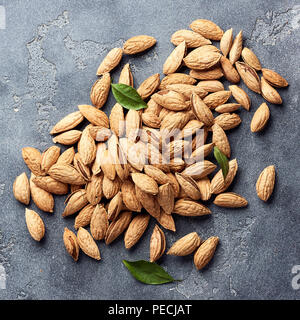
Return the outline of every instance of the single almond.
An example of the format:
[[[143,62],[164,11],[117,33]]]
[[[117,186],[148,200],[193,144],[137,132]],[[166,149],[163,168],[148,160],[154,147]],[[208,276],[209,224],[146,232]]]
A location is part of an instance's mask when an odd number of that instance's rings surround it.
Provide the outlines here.
[[[133,87],[133,78],[129,63],[127,63],[123,68],[121,71],[119,78],[119,83],[128,85]]]
[[[271,166],[266,167],[261,173],[256,183],[256,191],[259,198],[264,201],[267,201],[270,197],[273,192],[274,187],[275,183],[275,166],[273,165],[269,165]]]
[[[231,48],[229,54],[229,61],[230,61],[232,65],[237,61],[238,61],[241,55],[242,51],[243,38],[243,34],[241,30],[237,35],[234,40]]]
[[[214,145],[214,143],[208,143],[210,144],[205,144],[199,147],[192,152],[190,159],[194,161],[195,162],[199,162],[203,161],[205,157],[206,157],[212,152]]]
[[[67,149],[61,154],[56,163],[59,164],[71,164],[73,161],[75,155],[75,151],[74,147],[72,147]]]
[[[199,19],[194,21],[190,24],[190,28],[195,32],[196,32],[200,34],[204,37],[208,39],[215,40],[221,40],[222,37],[224,32],[223,31],[220,27],[213,22],[209,20],[203,19]]]
[[[249,89],[257,93],[261,93],[261,83],[259,78],[255,70],[256,69],[254,69],[245,63],[241,62],[236,62],[235,64],[238,72],[246,85]]]
[[[163,73],[165,74],[169,74],[174,73],[178,70],[182,63],[184,57],[186,53],[186,47],[187,49],[186,42],[184,41],[182,41],[172,52],[168,57],[165,62],[163,66]]]
[[[203,99],[203,101],[210,109],[214,109],[220,105],[221,105],[227,102],[231,95],[231,91],[219,91],[210,94]]]
[[[122,193],[120,192],[118,192],[111,200],[108,205],[107,210],[108,215],[108,219],[113,221],[114,220],[117,218],[123,207]]]
[[[208,177],[204,177],[196,181],[200,192],[200,198],[202,201],[206,201],[210,199],[211,195],[210,186],[210,181]]]
[[[248,204],[247,200],[243,197],[237,194],[232,192],[227,192],[229,193],[224,193],[218,194],[213,203],[216,205],[221,207],[234,208],[244,207],[248,205]]]
[[[136,212],[140,212],[142,207],[136,196],[134,183],[130,180],[128,179],[124,181],[121,186],[122,198],[125,205],[129,210]]]
[[[192,104],[192,110],[195,115],[199,121],[203,122],[205,125],[210,127],[213,123],[214,122],[214,118],[212,113],[210,109],[204,102],[197,94],[193,93],[191,100]]]
[[[144,169],[145,174],[152,178],[159,184],[165,184],[169,182],[169,178],[168,177],[163,171],[158,168],[151,165],[146,165],[145,164]]]
[[[223,72],[224,75],[227,80],[232,83],[238,83],[240,80],[240,76],[239,74],[232,64],[226,57],[222,56],[220,60],[220,62]]]
[[[80,111],[81,114],[91,123],[96,126],[99,126],[107,128],[109,127],[109,121],[107,116],[104,112],[100,110],[95,107],[88,105],[79,105],[78,107]]]
[[[277,87],[287,87],[288,85],[288,83],[286,79],[285,79],[279,74],[273,70],[262,68],[262,73],[265,80],[271,85]]]
[[[265,77],[261,77],[261,92],[264,99],[271,103],[276,104],[282,104],[282,99],[277,90],[272,87],[264,78]]]
[[[232,113],[222,113],[222,114],[218,116],[214,119],[216,124],[217,124],[224,130],[228,130],[232,129],[236,127],[241,123],[241,119],[238,114]]]
[[[57,194],[58,195],[62,195],[67,194],[69,189],[68,184],[63,183],[58,181],[54,179],[50,176],[36,176],[32,179],[34,183],[34,184],[40,188],[48,192],[49,193]]]
[[[199,200],[201,195],[197,184],[195,180],[191,177],[180,173],[175,173],[177,180],[183,190],[187,195],[187,196],[193,200]]]
[[[104,175],[102,187],[104,197],[107,199],[111,199],[112,198],[117,194],[120,189],[121,182],[119,178],[117,177],[113,180],[111,180]]]
[[[115,48],[111,50],[110,50],[99,66],[97,70],[97,74],[98,76],[106,73],[109,72],[117,66],[120,62],[122,58],[123,52],[124,51],[120,48]]]
[[[65,145],[72,145],[79,141],[79,140],[81,136],[82,132],[78,130],[70,130],[65,132],[64,132],[54,137],[52,140],[55,143],[59,143]]]
[[[171,214],[173,210],[174,206],[174,191],[172,185],[169,183],[168,183],[161,185],[159,188],[159,192],[157,198],[157,200],[159,204],[162,208],[165,213],[167,214]]]
[[[232,45],[233,39],[233,29],[231,28],[224,32],[224,33],[220,41],[220,49],[224,56],[225,57],[227,56],[230,51]]]
[[[25,172],[24,171],[21,175],[17,176],[14,182],[13,187],[13,193],[16,199],[22,203],[26,205],[28,205],[30,201],[30,190],[29,181]]]
[[[215,252],[217,246],[219,242],[219,238],[217,237],[210,237],[202,243],[194,255],[194,263],[197,269],[200,270],[202,269],[209,263],[213,256]]]
[[[101,259],[99,249],[96,243],[93,239],[89,232],[85,229],[81,227],[80,227],[77,233],[77,240],[80,247],[83,252],[90,257],[94,259],[99,260]]]
[[[124,211],[120,213],[120,214],[117,218],[117,219],[112,222],[111,223],[108,228],[106,234],[105,238],[105,242],[107,245],[114,241],[114,240],[126,230],[130,223],[132,215],[132,213],[128,211]]]
[[[160,84],[159,89],[162,90],[166,89],[167,84],[168,85],[175,84],[188,84],[192,85],[196,83],[196,80],[192,77],[186,74],[180,73],[171,73],[173,74],[169,74],[162,79]],[[148,108],[145,110],[149,109],[149,105]]]
[[[102,77],[95,82],[91,89],[90,96],[91,101],[93,105],[94,105],[99,109],[103,107],[103,106],[106,102],[109,94],[111,81],[111,78],[109,73],[104,73]]]
[[[51,147],[44,151],[42,155],[41,164],[41,170],[44,172],[48,172],[48,171],[52,165],[54,165],[57,161],[60,155],[60,148],[56,146],[51,146]]]
[[[232,85],[230,86],[229,87],[230,92],[231,90],[232,95],[236,101],[248,111],[249,111],[251,105],[251,101],[249,97],[245,91],[236,85]]]
[[[197,85],[197,87],[199,87],[208,92],[211,92],[224,91],[224,87],[222,83],[223,82],[221,82],[217,80],[202,80],[204,81],[200,81]]]
[[[152,99],[158,104],[169,110],[176,111],[181,111],[185,110],[189,108],[189,106],[186,102],[185,96],[182,94],[175,91],[169,90],[165,89],[167,90],[160,91],[152,95]]]
[[[256,70],[259,71],[262,69],[261,64],[259,60],[255,54],[254,55],[253,51],[246,47],[244,49],[243,47],[242,53],[241,53],[243,61],[249,65]]]
[[[75,220],[74,227],[76,230],[80,228],[80,227],[84,227],[90,224],[91,218],[94,211],[95,207],[94,205],[89,204],[84,207],[84,208],[80,210],[79,214],[76,216]]]
[[[102,191],[103,175],[101,174],[99,175],[94,175],[92,176],[90,181],[87,183],[86,188],[86,193],[87,199],[91,205],[96,205],[101,201],[102,195]]]
[[[198,202],[186,199],[180,199],[175,202],[175,205],[173,211],[175,213],[182,216],[199,216],[211,214],[211,210]]]
[[[165,236],[163,232],[158,226],[159,225],[155,225],[153,232],[151,236],[150,243],[150,262],[154,262],[156,261],[164,254],[166,246],[166,241]]]
[[[96,156],[96,150],[97,152],[95,141],[90,134],[89,130],[88,129],[84,129],[82,133],[82,135],[78,144],[78,152],[82,161],[84,165],[88,165],[92,163],[94,160]]]
[[[186,84],[170,84],[172,85],[167,85],[166,88],[167,90],[171,90],[182,94],[185,98],[186,100],[190,100],[191,97],[193,93],[195,93],[199,95],[202,98],[206,96],[208,92],[204,90],[198,86]]]
[[[139,240],[142,236],[147,228],[148,224],[149,224],[150,216],[149,214],[139,214],[131,221],[125,234],[124,238],[125,248],[129,249],[135,245]]]
[[[42,156],[40,152],[40,151],[35,148],[30,147],[26,147],[22,149],[22,156],[24,161],[33,174],[38,175],[45,175],[45,172],[42,171],[41,166]]]
[[[194,48],[199,47],[205,45],[211,44],[211,41],[207,39],[198,33],[195,32],[190,30],[186,30],[182,29],[175,32],[171,37],[171,42],[176,46],[177,46],[184,41],[186,42],[187,48]]]
[[[268,121],[270,116],[270,111],[266,103],[262,103],[258,109],[257,109],[252,118],[251,123],[251,130],[252,132],[256,132],[260,131],[264,128]]]
[[[95,240],[103,240],[105,237],[105,235],[109,226],[108,216],[106,211],[104,207],[102,205],[98,204],[95,208],[91,218],[90,225],[90,229],[92,236]]]
[[[65,227],[63,237],[64,244],[67,251],[74,260],[75,261],[77,261],[79,256],[79,250],[80,250],[76,236],[72,231]]]
[[[79,154],[80,153],[76,153],[74,157],[73,164],[74,166],[85,181],[85,182],[90,181],[91,177],[91,172],[89,164],[84,164]]]
[[[142,82],[142,83],[137,90],[142,99],[145,99],[152,95],[157,89],[159,87],[160,83],[160,75],[161,74],[157,73],[153,75],[152,75]]]
[[[45,226],[43,221],[39,215],[34,211],[26,208],[25,211],[25,216],[27,228],[31,236],[34,240],[39,241],[44,237],[45,231]]]
[[[136,185],[135,186],[135,190],[136,196],[139,201],[145,210],[152,216],[157,219],[160,215],[160,207],[157,201],[156,197],[149,193],[145,192]]]
[[[126,41],[123,46],[124,54],[133,55],[147,50],[156,44],[156,40],[154,37],[146,35],[139,35],[131,38]]]
[[[130,176],[132,176],[132,179],[136,186],[137,186],[143,191],[150,194],[155,195],[158,193],[158,186],[156,181],[152,178],[145,174],[141,173],[134,173]]]
[[[213,137],[212,138],[213,143],[219,148],[221,152],[225,154],[228,157],[226,158],[230,158],[231,150],[230,146],[229,141],[226,134],[222,128],[216,123],[212,126]]]
[[[55,134],[70,130],[74,128],[84,120],[84,118],[81,112],[77,111],[72,113],[71,113],[66,116],[57,123],[56,124],[52,129],[50,132],[50,134]]]
[[[69,195],[69,196],[66,200],[67,205],[66,206],[62,215],[64,217],[71,215],[79,211],[88,204],[88,201],[86,195],[86,191],[83,189],[78,189]]]
[[[169,255],[181,256],[185,256],[190,254],[192,253],[200,246],[201,240],[197,233],[193,232],[186,235],[175,242],[171,247],[167,253]]]
[[[223,104],[215,108],[215,112],[216,111],[219,113],[228,113],[233,112],[239,109],[241,105],[242,104],[234,103],[225,103],[227,104]]]
[[[182,171],[182,175],[183,174],[190,176],[195,179],[199,179],[206,176],[215,170],[216,166],[215,164],[207,160],[202,160],[204,161],[197,162],[187,167],[186,168],[186,169]]]
[[[163,211],[165,210],[161,210],[161,214],[160,215],[157,219],[157,220],[162,227],[168,230],[175,232],[176,230],[176,228],[174,220],[171,214],[167,214],[167,213]]]
[[[206,70],[190,70],[189,75],[194,78],[200,80],[215,80],[219,79],[223,76],[223,72],[220,66],[218,65]]]

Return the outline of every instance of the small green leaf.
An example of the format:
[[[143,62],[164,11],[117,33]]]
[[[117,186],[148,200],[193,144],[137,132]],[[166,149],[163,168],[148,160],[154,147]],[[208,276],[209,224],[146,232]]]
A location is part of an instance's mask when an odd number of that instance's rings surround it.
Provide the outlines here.
[[[229,169],[229,163],[227,157],[221,152],[219,148],[215,146],[214,149],[214,156],[220,166],[221,167],[224,179],[225,179],[228,173]]]
[[[147,104],[143,101],[141,97],[138,93],[133,87],[123,84],[115,84],[111,84],[113,94],[118,103],[124,107],[125,108],[130,109],[139,110],[143,108],[147,108]]]
[[[123,260],[123,262],[126,267],[130,272],[134,278],[135,278],[139,281],[146,284],[150,284],[154,285],[167,283],[175,281],[164,269],[157,264],[153,262],[149,262],[144,260],[135,261],[131,261]]]

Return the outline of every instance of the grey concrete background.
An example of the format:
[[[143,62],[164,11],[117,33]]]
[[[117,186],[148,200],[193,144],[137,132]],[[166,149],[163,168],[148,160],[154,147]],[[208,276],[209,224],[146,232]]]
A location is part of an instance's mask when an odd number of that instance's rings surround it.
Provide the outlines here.
[[[1,163],[0,186],[0,264],[2,275],[1,299],[298,299],[300,292],[292,288],[292,266],[300,265],[299,158],[299,81],[300,1],[241,0],[225,1],[172,1],[116,0],[108,1],[76,0],[72,1],[0,0],[0,4],[6,7],[6,30],[0,30],[0,137],[0,159]],[[203,238],[217,234],[221,241],[213,261],[202,273],[195,270],[191,257],[164,257],[160,263],[171,274],[183,282],[157,286],[142,285],[132,278],[122,264],[121,259],[148,259],[150,235],[154,225],[153,220],[139,244],[131,251],[125,251],[122,237],[107,248],[100,242],[102,261],[97,262],[82,254],[76,265],[66,253],[61,238],[65,226],[72,228],[73,219],[61,219],[64,197],[56,197],[55,214],[41,213],[47,231],[43,243],[36,243],[28,235],[24,219],[24,207],[12,197],[12,184],[15,176],[27,169],[21,157],[21,147],[34,146],[42,150],[51,145],[49,128],[65,115],[75,110],[78,104],[90,103],[89,89],[96,78],[95,73],[99,62],[111,48],[121,45],[127,38],[139,34],[150,34],[158,40],[157,45],[146,54],[122,59],[122,65],[129,61],[133,71],[136,86],[152,73],[161,72],[163,63],[173,47],[169,40],[172,33],[178,29],[187,28],[190,22],[199,17],[213,20],[225,30],[233,26],[235,34],[243,28],[245,44],[254,50],[264,66],[276,70],[288,79],[290,87],[280,91],[284,102],[282,106],[270,105],[271,121],[261,134],[251,134],[249,127],[252,115],[263,99],[251,92],[252,106],[250,112],[240,111],[243,122],[240,127],[229,134],[233,156],[238,158],[239,170],[231,190],[246,196],[250,206],[241,210],[222,209],[211,204],[212,216],[205,218],[189,218],[176,217],[177,234],[166,231],[168,246],[175,240],[189,232],[197,231]],[[265,204],[256,197],[255,182],[261,170],[269,164],[275,164],[277,169],[276,186],[271,200]],[[108,112],[114,103],[111,96],[104,110]],[[112,74],[117,79],[120,68]],[[36,208],[32,202],[29,207]]]

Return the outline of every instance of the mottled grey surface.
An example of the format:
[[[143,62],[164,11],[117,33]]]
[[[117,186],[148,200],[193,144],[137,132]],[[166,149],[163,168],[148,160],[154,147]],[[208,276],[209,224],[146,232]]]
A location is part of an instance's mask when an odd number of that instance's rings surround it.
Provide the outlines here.
[[[222,299],[298,299],[300,292],[292,288],[292,266],[300,265],[299,136],[299,54],[300,10],[299,1],[242,0],[220,1],[160,1],[130,0],[96,1],[78,0],[72,1],[0,0],[0,4],[6,7],[6,30],[0,30],[0,111],[0,159],[1,163],[0,186],[1,209],[0,216],[0,299]],[[108,247],[100,243],[102,262],[97,262],[82,254],[76,265],[66,253],[62,241],[62,234],[65,226],[72,228],[74,218],[62,220],[61,215],[64,197],[56,197],[55,214],[41,213],[47,229],[45,240],[38,244],[29,237],[24,220],[24,207],[12,197],[12,184],[16,175],[26,170],[21,155],[21,147],[34,146],[42,150],[52,144],[48,129],[65,115],[75,110],[78,104],[90,103],[89,90],[95,79],[96,68],[109,49],[120,45],[129,37],[139,34],[150,34],[158,40],[157,46],[145,54],[134,57],[124,57],[122,63],[130,62],[136,86],[150,75],[162,71],[162,64],[173,47],[169,40],[174,31],[187,27],[191,21],[198,18],[212,19],[225,30],[233,26],[235,33],[243,28],[246,45],[256,52],[264,66],[275,70],[287,77],[290,87],[280,91],[284,101],[282,106],[270,105],[271,119],[266,129],[261,134],[251,134],[249,127],[252,115],[263,99],[251,92],[252,106],[250,112],[240,111],[243,122],[239,128],[229,133],[233,157],[238,157],[239,169],[235,182],[230,189],[245,196],[249,202],[247,209],[222,209],[210,204],[213,214],[205,218],[190,218],[176,217],[177,234],[166,232],[168,247],[176,239],[191,231],[197,231],[203,238],[217,234],[221,241],[214,258],[209,267],[200,272],[195,270],[191,257],[164,257],[160,263],[176,278],[185,279],[181,282],[160,286],[146,286],[132,279],[121,263],[121,259],[148,259],[150,233],[154,225],[153,220],[145,236],[133,250],[126,251],[121,238]],[[260,171],[269,164],[276,164],[277,180],[273,196],[267,204],[256,197],[255,183]],[[111,96],[104,110],[108,112],[113,103]],[[113,74],[114,79],[118,78],[119,68]]]

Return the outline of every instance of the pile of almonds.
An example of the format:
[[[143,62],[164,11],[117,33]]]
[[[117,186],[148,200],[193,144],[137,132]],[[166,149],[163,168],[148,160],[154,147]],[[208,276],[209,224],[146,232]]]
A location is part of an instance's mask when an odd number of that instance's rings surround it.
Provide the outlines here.
[[[226,131],[237,127],[241,122],[241,117],[234,112],[242,107],[249,111],[251,102],[247,93],[237,85],[241,78],[249,89],[261,95],[270,103],[281,104],[282,100],[275,87],[287,87],[287,81],[276,72],[262,67],[258,57],[248,48],[243,48],[242,30],[233,38],[233,29],[224,31],[212,21],[200,19],[192,22],[189,30],[179,30],[172,35],[171,42],[176,46],[163,65],[164,77],[161,81],[158,73],[149,77],[138,87],[137,92],[149,107],[139,110],[131,109],[127,111],[118,102],[113,106],[109,118],[101,109],[107,101],[111,85],[110,72],[120,64],[123,54],[131,55],[145,51],[155,45],[156,41],[153,37],[142,35],[128,39],[122,48],[113,48],[101,63],[97,71],[99,78],[92,87],[90,97],[93,105],[79,105],[78,110],[67,115],[52,128],[53,142],[71,147],[62,152],[58,146],[52,146],[42,153],[33,147],[22,148],[22,157],[32,173],[29,182],[25,172],[16,178],[13,188],[16,199],[28,206],[31,196],[38,209],[47,212],[53,212],[54,201],[53,194],[62,195],[70,191],[62,217],[76,214],[74,226],[78,235],[66,228],[63,237],[65,246],[70,255],[77,261],[80,249],[90,257],[100,260],[100,252],[95,240],[105,240],[107,246],[124,232],[125,247],[129,249],[137,243],[147,228],[151,216],[165,229],[176,231],[172,214],[187,216],[211,215],[211,210],[200,202],[208,201],[215,194],[214,205],[232,208],[247,206],[247,200],[239,194],[225,191],[231,184],[238,170],[238,164],[236,158],[229,161],[229,170],[225,180],[221,169],[212,178],[208,177],[216,168],[215,164],[205,159],[216,146],[229,160],[231,148]],[[194,253],[194,264],[200,270],[211,260],[219,240],[215,235],[203,241],[195,231],[174,242],[167,254],[182,256]],[[259,176],[256,187],[258,197],[266,202],[271,197],[275,181],[275,166],[267,166]],[[165,234],[157,224],[150,239],[150,261],[154,262],[164,254],[166,247]],[[44,237],[45,229],[42,219],[35,211],[26,209],[26,223],[31,236],[38,241]],[[257,132],[264,128],[270,116],[269,107],[264,102],[256,111],[251,122],[251,132]],[[128,63],[121,70],[119,82],[133,87],[133,77]],[[173,130],[189,131],[190,141],[184,140],[181,133],[168,140]],[[89,123],[82,131],[75,129],[85,118]],[[222,76],[232,84],[226,91],[221,80]],[[177,72],[183,65],[189,69],[189,74]],[[181,154],[189,148],[190,152],[184,162]],[[220,41],[220,49],[213,45],[211,40]],[[165,161],[165,153],[167,149],[171,161]],[[236,102],[227,102],[232,95]],[[197,139],[201,133],[201,144]],[[72,145],[77,144],[77,152]],[[261,78],[256,72],[262,72]],[[90,226],[90,233],[85,227]]]

